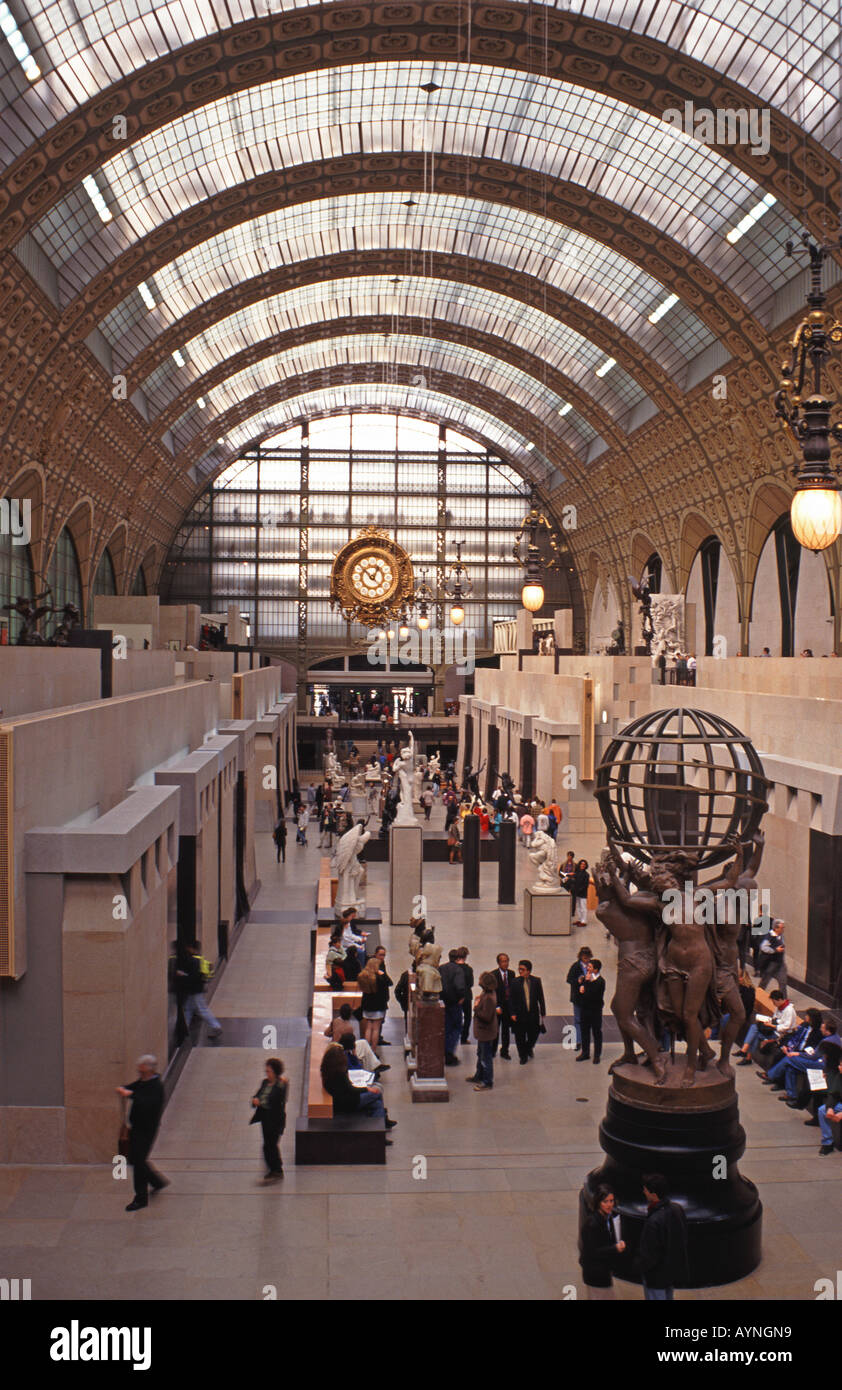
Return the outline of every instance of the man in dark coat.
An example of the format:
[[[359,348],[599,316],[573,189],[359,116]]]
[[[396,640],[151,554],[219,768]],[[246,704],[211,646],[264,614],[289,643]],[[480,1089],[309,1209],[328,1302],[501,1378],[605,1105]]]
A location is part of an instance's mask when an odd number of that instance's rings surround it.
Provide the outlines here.
[[[458,949],[456,958],[457,963],[461,964],[465,978],[466,991],[463,1002],[463,1021],[461,1039],[463,1045],[468,1043],[470,1035],[473,1012],[473,1001],[472,992],[474,985],[474,972],[467,962],[467,958],[469,953],[468,948],[463,946]]]
[[[128,1117],[129,1131],[129,1146],[128,1161],[133,1166],[134,1200],[126,1207],[126,1211],[134,1211],[148,1206],[148,1187],[155,1193],[168,1185],[168,1181],[149,1164],[148,1159],[157,1132],[164,1103],[164,1092],[154,1055],[143,1055],[138,1062],[138,1079],[124,1087],[116,1088],[119,1095],[132,1101]]]
[[[441,999],[445,1007],[445,1065],[459,1065],[459,1059],[455,1054],[455,1049],[461,1039],[464,1003],[467,992],[466,978],[462,962],[457,960],[458,949],[454,948],[449,951],[449,961],[441,966],[439,971],[442,983]]]
[[[687,1252],[687,1225],[685,1213],[679,1205],[669,1200],[667,1182],[661,1174],[646,1174],[643,1178],[643,1191],[648,1203],[648,1211],[641,1235],[638,1256],[643,1282],[645,1299],[652,1301],[673,1301],[675,1284],[686,1285],[689,1281],[689,1269]]]
[[[575,1060],[584,1061],[590,1057],[590,1041],[593,1034],[594,1048],[593,1063],[598,1064],[601,1058],[603,1036],[602,1028],[605,988],[605,981],[601,974],[601,961],[597,959],[587,960],[585,974],[578,988],[581,1013],[581,1032],[582,1036],[581,1051]]]
[[[500,1058],[510,1060],[509,1044],[510,1040],[511,1010],[511,994],[515,979],[515,974],[509,968],[509,957],[504,952],[497,956],[497,968],[493,973],[497,982],[497,1002],[500,1009]],[[495,1040],[492,1055],[496,1055],[497,1045]]]
[[[546,1010],[541,978],[532,976],[532,962],[525,959],[518,962],[518,976],[513,983],[511,997],[511,1020],[521,1065],[525,1065],[534,1054],[534,1047],[542,1027]]]

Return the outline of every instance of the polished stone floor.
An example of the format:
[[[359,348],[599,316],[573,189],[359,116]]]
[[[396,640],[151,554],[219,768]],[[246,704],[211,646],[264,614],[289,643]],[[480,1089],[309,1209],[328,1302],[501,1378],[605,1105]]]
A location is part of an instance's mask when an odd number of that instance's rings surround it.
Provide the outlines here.
[[[129,1185],[114,1180],[110,1168],[0,1168],[0,1272],[32,1279],[32,1298],[256,1300],[275,1294],[278,1299],[558,1299],[582,1291],[576,1248],[578,1190],[585,1174],[602,1159],[597,1136],[608,1084],[606,1066],[620,1048],[609,1042],[602,1065],[579,1064],[561,1042],[541,1042],[529,1066],[497,1061],[494,1091],[476,1094],[462,1079],[472,1068],[472,1048],[463,1048],[464,1066],[453,1069],[450,1104],[412,1106],[402,1066],[400,1015],[393,1004],[384,1078],[388,1111],[398,1122],[386,1167],[295,1168],[291,1122],[283,1143],[287,1178],[267,1191],[260,1182],[259,1130],[249,1126],[251,1096],[262,1078],[264,1026],[273,1026],[291,1084],[291,1113],[300,1103],[310,978],[309,937],[320,852],[314,826],[306,850],[289,838],[286,865],[278,866],[268,835],[257,837],[261,893],[211,1005],[224,1024],[223,1038],[193,1050],[164,1117],[153,1158],[172,1184],[141,1213],[125,1214]],[[749,1141],[740,1170],[758,1184],[764,1205],[764,1260],[752,1277],[724,1288],[679,1293],[679,1299],[812,1300],[816,1279],[835,1276],[842,1244],[842,1154],[818,1158],[818,1134],[760,1085],[751,1068],[738,1070],[742,1122]],[[468,945],[475,973],[493,966],[497,951],[530,958],[543,982],[555,1038],[570,1007],[564,977],[579,945],[585,942],[604,958],[610,999],[616,951],[595,919],[574,938],[527,938],[522,931],[521,908],[496,904],[496,865],[483,866],[481,900],[462,902],[460,868],[426,864],[424,888],[441,945]],[[387,925],[387,864],[369,867],[369,902],[383,907],[389,971],[395,981],[405,966],[406,928]],[[640,1300],[638,1287],[619,1283],[618,1299]],[[533,871],[519,848],[519,878],[527,882]]]

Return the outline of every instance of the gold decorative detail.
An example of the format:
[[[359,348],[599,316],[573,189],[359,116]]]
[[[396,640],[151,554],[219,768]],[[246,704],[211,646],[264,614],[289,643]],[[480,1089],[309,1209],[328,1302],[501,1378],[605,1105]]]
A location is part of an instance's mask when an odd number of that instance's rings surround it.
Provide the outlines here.
[[[412,601],[415,586],[411,561],[406,551],[384,530],[375,526],[367,526],[337,553],[331,572],[330,596],[332,604],[340,609],[347,620],[371,625],[380,624],[393,617],[397,618],[406,604]]]

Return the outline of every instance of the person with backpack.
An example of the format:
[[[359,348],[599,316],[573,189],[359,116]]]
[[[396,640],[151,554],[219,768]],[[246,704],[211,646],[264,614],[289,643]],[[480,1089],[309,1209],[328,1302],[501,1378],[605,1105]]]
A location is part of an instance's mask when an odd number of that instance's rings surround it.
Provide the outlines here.
[[[203,996],[207,980],[211,977],[212,969],[209,962],[200,955],[201,942],[196,939],[186,951],[182,951],[176,974],[183,979],[185,994],[183,1008],[185,1026],[189,1030],[192,1019],[196,1013],[208,1024],[211,1030],[209,1037],[221,1036],[222,1028],[218,1020],[206,1005]]]
[[[280,816],[275,825],[273,832],[273,840],[276,846],[276,862],[285,862],[285,852],[287,840],[287,830],[284,817]]]
[[[265,1079],[254,1094],[251,1101],[254,1111],[250,1123],[261,1123],[263,1142],[263,1153],[267,1170],[263,1182],[272,1182],[283,1178],[284,1174],[279,1142],[285,1128],[285,1111],[288,1082],[283,1073],[283,1064],[280,1059],[269,1058],[265,1066]]]

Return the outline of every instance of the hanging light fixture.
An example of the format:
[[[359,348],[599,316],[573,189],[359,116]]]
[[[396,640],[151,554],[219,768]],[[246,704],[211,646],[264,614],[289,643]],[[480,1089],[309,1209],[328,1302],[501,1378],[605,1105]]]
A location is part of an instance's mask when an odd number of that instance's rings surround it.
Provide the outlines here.
[[[457,542],[456,547],[456,562],[451,566],[450,574],[443,587],[446,597],[451,600],[450,618],[454,626],[459,626],[464,622],[465,612],[463,600],[469,596],[472,591],[473,585],[468,576],[467,570],[461,559],[461,553],[464,542]]]
[[[543,581],[545,568],[549,569],[557,567],[560,550],[555,532],[547,518],[539,509],[537,493],[533,490],[530,497],[530,510],[520,523],[512,553],[515,559],[523,566],[525,573],[521,594],[523,608],[532,613],[538,612],[544,603],[545,593]],[[541,526],[547,530],[553,555],[544,563],[537,541]],[[524,537],[528,537],[525,549],[523,544]]]
[[[399,622],[398,635],[401,641],[408,639],[409,634],[409,620],[406,607],[405,605],[401,612]]]
[[[792,531],[801,545],[818,553],[833,544],[842,531],[842,495],[839,490],[839,467],[830,465],[830,438],[842,439],[842,423],[830,424],[832,405],[822,384],[822,374],[831,356],[831,344],[842,343],[842,325],[826,311],[826,296],[821,287],[822,265],[831,248],[813,243],[805,233],[800,239],[810,255],[810,291],[807,297],[809,311],[796,330],[792,340],[790,361],[782,364],[780,386],[774,397],[775,413],[783,421],[802,455],[802,462],[795,468],[796,490],[791,506]],[[793,242],[788,242],[787,253],[793,255]]]
[[[428,572],[426,567],[421,570],[421,581],[414,595],[414,600],[418,607],[417,627],[421,630],[426,630],[430,625],[429,612],[429,607],[435,604],[435,594],[427,579]]]

